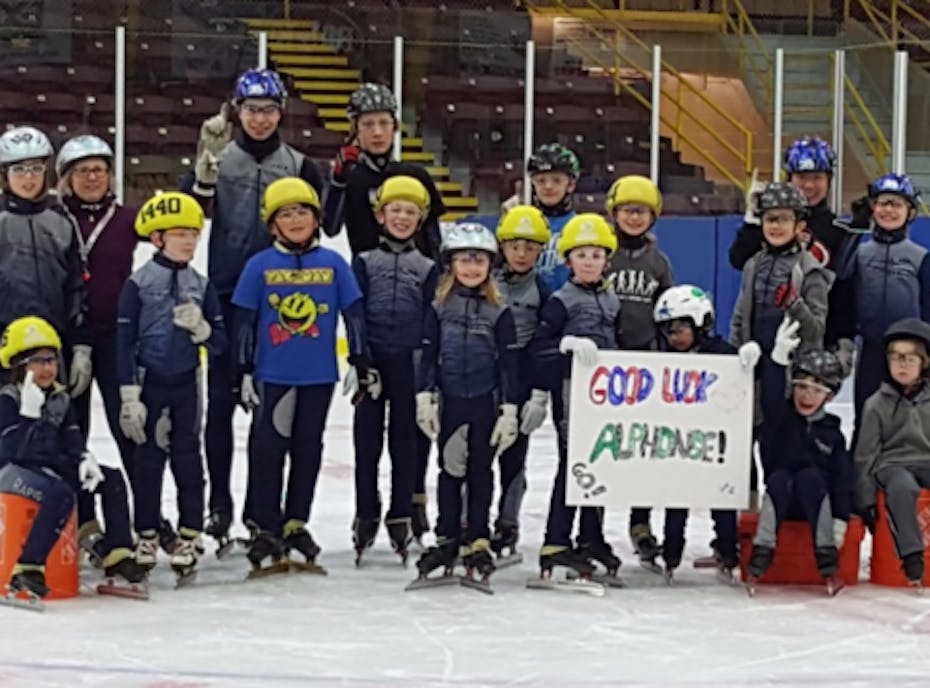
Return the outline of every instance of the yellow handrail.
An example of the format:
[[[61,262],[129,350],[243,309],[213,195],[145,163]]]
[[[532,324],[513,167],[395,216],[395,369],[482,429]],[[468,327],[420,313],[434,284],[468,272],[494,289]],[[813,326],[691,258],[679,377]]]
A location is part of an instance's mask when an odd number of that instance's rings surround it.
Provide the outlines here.
[[[920,47],[926,51],[930,52],[930,39],[921,37],[902,24],[900,16],[902,12],[930,30],[930,18],[926,15],[930,13],[930,2],[924,0],[928,7],[928,12],[923,13],[913,8],[910,4],[895,0],[891,0],[890,14],[886,12],[868,0],[857,0],[859,5],[868,17],[874,29],[882,38],[887,45],[893,49],[897,49],[898,43],[903,36],[909,43]]]
[[[884,167],[883,159],[885,155],[891,152],[891,146],[871,112],[865,103],[859,91],[850,78],[847,73],[844,77],[844,83],[846,88],[861,111],[871,130],[872,134],[877,141],[873,149],[872,138],[863,134],[863,138],[868,146],[872,149],[880,168]]]

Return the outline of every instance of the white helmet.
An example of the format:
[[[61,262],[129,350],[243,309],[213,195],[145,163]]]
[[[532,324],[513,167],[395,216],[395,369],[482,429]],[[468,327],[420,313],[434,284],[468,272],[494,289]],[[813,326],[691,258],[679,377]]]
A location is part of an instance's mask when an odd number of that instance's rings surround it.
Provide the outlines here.
[[[0,137],[0,164],[9,164],[25,160],[47,158],[54,154],[53,148],[46,135],[34,127],[24,126],[7,130]]]
[[[97,136],[89,135],[79,135],[70,139],[62,145],[56,160],[56,173],[59,178],[66,172],[71,165],[80,160],[91,157],[97,157],[105,159],[111,166],[114,154],[109,144]]]
[[[448,259],[451,252],[461,250],[477,250],[487,252],[493,256],[497,254],[498,244],[493,232],[482,224],[473,222],[463,222],[455,225],[446,232],[441,245],[441,254],[444,259]]]
[[[692,285],[679,285],[668,289],[661,294],[655,305],[653,317],[656,324],[679,319],[689,319],[695,327],[708,331],[713,327],[715,314],[713,303],[707,294],[699,287]]]

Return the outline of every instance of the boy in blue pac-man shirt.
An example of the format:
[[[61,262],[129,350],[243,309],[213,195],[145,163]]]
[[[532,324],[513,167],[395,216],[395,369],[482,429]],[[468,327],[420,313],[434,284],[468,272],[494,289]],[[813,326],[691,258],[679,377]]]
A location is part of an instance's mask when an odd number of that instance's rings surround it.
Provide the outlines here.
[[[313,566],[319,550],[306,528],[322,455],[322,436],[338,372],[336,355],[337,315],[342,312],[349,340],[352,390],[356,397],[379,383],[376,372],[370,369],[365,342],[363,297],[349,264],[336,252],[318,245],[320,202],[314,189],[298,178],[283,178],[272,183],[265,192],[261,214],[275,238],[274,245],[250,258],[231,298],[237,309],[235,341],[237,360],[241,374],[240,400],[244,408],[255,411],[249,442],[249,475],[246,511],[258,527],[248,555],[254,567],[261,568],[263,561],[270,558],[272,570],[287,569],[279,564],[285,554],[296,549],[306,561],[297,566]],[[283,513],[281,507],[284,461],[290,455],[290,468]]]

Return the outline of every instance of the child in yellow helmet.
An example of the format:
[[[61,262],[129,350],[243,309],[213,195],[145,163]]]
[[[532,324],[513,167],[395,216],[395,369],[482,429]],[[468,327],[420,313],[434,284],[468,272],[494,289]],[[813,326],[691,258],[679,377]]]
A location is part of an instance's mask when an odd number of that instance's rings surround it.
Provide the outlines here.
[[[138,534],[137,561],[148,568],[156,563],[162,480],[166,462],[170,464],[176,485],[179,513],[179,539],[170,561],[180,584],[190,580],[203,547],[204,481],[200,443],[200,345],[215,355],[226,349],[225,327],[217,294],[208,279],[190,266],[204,223],[203,211],[197,200],[183,193],[171,192],[152,197],[142,206],[136,220],[136,232],[159,249],[150,261],[134,272],[121,291],[117,325],[117,370],[121,397],[120,426],[124,434],[139,446],[135,456],[135,523]]]

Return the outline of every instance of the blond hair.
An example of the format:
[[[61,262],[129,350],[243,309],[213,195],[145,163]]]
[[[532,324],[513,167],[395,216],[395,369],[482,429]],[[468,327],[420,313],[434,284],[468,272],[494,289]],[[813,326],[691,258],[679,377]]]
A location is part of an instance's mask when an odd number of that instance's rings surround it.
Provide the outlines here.
[[[436,291],[436,301],[444,305],[457,281],[450,266],[442,276]],[[501,305],[504,301],[496,283],[489,272],[488,276],[479,288],[482,295],[488,302],[494,305]]]

